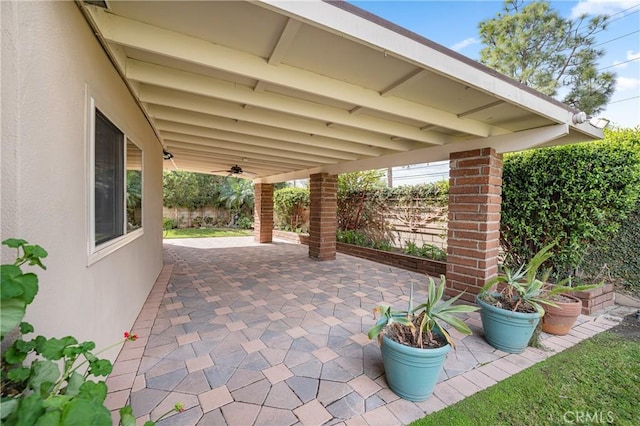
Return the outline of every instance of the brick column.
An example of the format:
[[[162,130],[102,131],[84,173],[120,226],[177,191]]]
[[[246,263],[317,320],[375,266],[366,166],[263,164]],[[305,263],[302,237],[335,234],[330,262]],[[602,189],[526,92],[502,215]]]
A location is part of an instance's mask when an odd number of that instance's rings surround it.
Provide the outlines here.
[[[336,256],[337,207],[337,176],[324,173],[312,174],[310,177],[310,214],[309,237],[309,256],[314,259],[319,260],[333,260]]]
[[[450,181],[448,227],[447,270],[447,294],[453,296],[465,291],[464,299],[474,302],[475,296],[486,282],[497,274],[502,180],[502,156],[490,148],[469,151],[450,154]]]
[[[261,243],[268,243],[272,242],[273,221],[273,184],[257,183],[254,185],[255,191],[255,196],[254,233],[254,241]]]

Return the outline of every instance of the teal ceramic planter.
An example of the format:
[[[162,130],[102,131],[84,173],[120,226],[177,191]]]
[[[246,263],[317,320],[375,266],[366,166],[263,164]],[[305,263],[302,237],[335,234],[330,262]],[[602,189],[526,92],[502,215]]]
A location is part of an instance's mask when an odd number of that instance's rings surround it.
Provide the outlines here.
[[[381,349],[385,373],[387,382],[394,393],[407,400],[417,402],[424,401],[432,394],[441,370],[451,346],[447,345],[437,349],[423,349],[404,346],[383,335]]]
[[[540,320],[541,316],[539,313],[527,313],[515,312],[496,307],[487,303],[477,296],[476,301],[481,308],[480,312],[484,333],[485,340],[492,346],[505,352],[512,353],[522,353],[527,347],[533,333]]]

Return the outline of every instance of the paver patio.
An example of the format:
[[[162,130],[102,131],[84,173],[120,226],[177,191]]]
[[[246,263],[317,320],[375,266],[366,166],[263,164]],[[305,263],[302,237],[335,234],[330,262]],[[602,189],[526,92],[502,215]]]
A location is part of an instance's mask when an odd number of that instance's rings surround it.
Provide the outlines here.
[[[616,324],[600,317],[581,316],[569,336],[542,336],[543,343],[553,351],[529,348],[522,354],[508,354],[493,348],[484,341],[478,312],[467,315],[465,321],[475,333],[471,336],[461,336],[453,330],[458,349],[450,353],[433,395],[425,402],[413,403],[398,398],[387,386],[378,345],[367,338],[366,333],[374,322],[371,311],[380,301],[402,309],[406,306],[411,281],[415,284],[417,300],[424,296],[426,278],[422,275],[341,254],[333,261],[318,262],[308,258],[308,247],[289,243],[255,244],[251,237],[165,240],[165,266],[133,328],[139,339],[125,344],[107,381],[110,390],[106,403],[117,418],[117,410],[129,401],[140,424],[169,410],[177,402],[182,402],[186,410],[162,420],[161,425],[308,425],[331,424],[358,425],[395,425],[406,424],[458,401]]]

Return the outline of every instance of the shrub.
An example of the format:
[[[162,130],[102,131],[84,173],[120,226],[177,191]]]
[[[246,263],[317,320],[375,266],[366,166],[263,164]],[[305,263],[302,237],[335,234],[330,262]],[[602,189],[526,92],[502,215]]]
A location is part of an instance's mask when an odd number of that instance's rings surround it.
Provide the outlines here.
[[[504,162],[501,231],[502,248],[513,257],[505,260],[507,264],[523,264],[543,247],[552,242],[556,242],[553,256],[546,265],[553,268],[555,277],[573,275],[583,262],[583,258],[589,246],[603,242],[614,235],[627,215],[633,210],[640,195],[640,129],[632,130],[605,131],[605,140],[596,142],[532,150],[506,156]]]
[[[281,229],[295,231],[306,223],[306,212],[309,207],[310,201],[309,188],[287,187],[274,191],[274,211],[276,228]]]
[[[253,227],[253,223],[251,219],[247,217],[243,216],[237,220],[236,224],[239,228],[244,229],[250,229]]]

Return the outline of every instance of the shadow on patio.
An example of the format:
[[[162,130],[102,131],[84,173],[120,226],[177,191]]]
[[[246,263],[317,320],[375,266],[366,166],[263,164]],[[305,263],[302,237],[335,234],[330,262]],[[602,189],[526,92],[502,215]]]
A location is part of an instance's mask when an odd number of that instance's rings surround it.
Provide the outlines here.
[[[378,344],[367,339],[366,333],[374,322],[370,311],[381,301],[402,309],[406,306],[410,282],[414,282],[419,301],[424,295],[426,279],[422,275],[340,254],[335,261],[318,262],[309,258],[306,246],[278,242],[258,245],[250,237],[233,238],[165,240],[165,265],[132,331],[140,336],[140,340],[125,343],[107,383],[110,391],[106,404],[114,411],[129,402],[141,425],[147,419],[155,419],[179,402],[185,404],[185,412],[168,417],[161,425],[317,425],[321,424],[378,425],[405,424],[460,400],[554,354],[530,347],[521,355],[503,353],[484,342],[478,313],[468,314],[466,321],[474,332],[473,336],[457,336],[457,350],[450,352],[434,394],[425,402],[415,403],[400,399],[387,388]],[[558,352],[615,324],[582,315],[570,335],[562,337],[544,336],[544,345]]]

